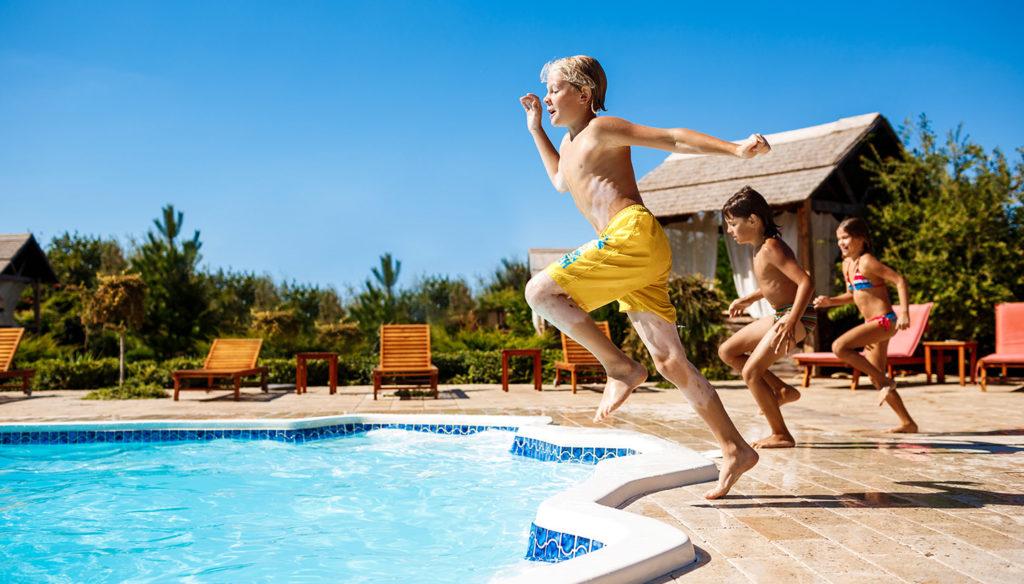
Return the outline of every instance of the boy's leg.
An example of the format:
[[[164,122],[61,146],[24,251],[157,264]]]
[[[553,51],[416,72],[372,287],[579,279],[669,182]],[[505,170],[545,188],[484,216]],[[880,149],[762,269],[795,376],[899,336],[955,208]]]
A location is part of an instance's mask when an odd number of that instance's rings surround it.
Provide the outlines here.
[[[900,419],[900,424],[885,431],[889,433],[918,433],[918,427],[916,422],[912,419],[901,398],[894,388],[885,397],[885,403],[888,403]],[[873,345],[865,351],[868,361],[880,370],[885,371],[887,363],[887,351],[888,341],[883,341]]]
[[[636,387],[646,380],[648,373],[644,367],[627,356],[599,329],[589,315],[580,308],[546,271],[541,271],[529,281],[526,288],[526,298],[530,306],[542,317],[590,351],[602,364],[606,372],[608,380],[604,391],[604,399],[621,396],[619,403]]]
[[[629,311],[628,315],[641,339],[650,352],[660,374],[680,389],[689,403],[711,429],[722,451],[723,458],[717,487],[707,492],[705,498],[714,499],[724,496],[739,477],[757,463],[758,455],[744,440],[728,415],[715,389],[687,359],[675,326],[654,313]]]
[[[776,349],[772,345],[774,333],[781,323],[775,323],[757,345],[742,369],[742,375],[771,427],[771,435],[753,443],[753,447],[774,448],[786,448],[795,446],[795,441],[785,424],[779,408],[779,404],[765,378],[769,366],[787,353],[787,348]],[[796,339],[799,343],[805,335],[803,325],[798,323],[796,330]]]
[[[770,329],[774,321],[774,316],[765,316],[745,326],[730,337],[719,346],[718,354],[722,361],[733,368],[737,373],[741,372],[748,358],[748,354],[752,352]]]
[[[766,316],[754,321],[744,327],[720,345],[719,350],[719,356],[723,362],[732,367],[737,373],[741,373],[751,353],[761,340],[768,333],[775,321],[774,316]],[[801,396],[800,392],[794,387],[786,383],[770,371],[766,370],[763,376],[765,381],[771,389],[774,396],[779,406],[798,400]]]
[[[792,385],[785,382],[771,371],[767,371],[764,375],[765,382],[771,387],[774,396],[779,406],[799,400],[802,397],[800,391]]]

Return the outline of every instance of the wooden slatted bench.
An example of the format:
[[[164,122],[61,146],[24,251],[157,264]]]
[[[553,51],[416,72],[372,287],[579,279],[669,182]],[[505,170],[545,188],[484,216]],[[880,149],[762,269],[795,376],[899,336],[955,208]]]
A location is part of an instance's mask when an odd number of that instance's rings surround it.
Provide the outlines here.
[[[260,375],[262,392],[267,392],[267,382],[268,368],[256,366],[263,339],[215,339],[201,369],[173,371],[172,375],[174,382],[174,400],[178,402],[180,390],[200,390],[209,391],[220,388],[214,386],[213,379],[226,378],[233,380],[234,400],[239,400],[242,379],[249,376]],[[184,379],[207,379],[207,385],[203,387],[185,387]]]
[[[31,395],[31,380],[36,371],[28,369],[16,370],[12,369],[14,357],[24,333],[25,328],[0,328],[0,379],[21,379],[21,388],[25,395]]]
[[[382,387],[385,379],[407,379],[412,378],[427,379],[433,392],[433,398],[438,399],[438,368],[431,363],[430,328],[425,324],[413,324],[409,325],[382,325],[380,331],[380,363],[373,371],[374,401]]]
[[[592,353],[563,332],[561,336],[563,355],[563,360],[555,363],[555,375],[554,384],[556,388],[561,380],[561,371],[569,372],[572,388],[572,393],[576,393],[578,379],[580,373],[586,373],[595,372],[603,374],[604,370],[602,365]],[[595,323],[602,332],[611,339],[608,321],[601,321]]]

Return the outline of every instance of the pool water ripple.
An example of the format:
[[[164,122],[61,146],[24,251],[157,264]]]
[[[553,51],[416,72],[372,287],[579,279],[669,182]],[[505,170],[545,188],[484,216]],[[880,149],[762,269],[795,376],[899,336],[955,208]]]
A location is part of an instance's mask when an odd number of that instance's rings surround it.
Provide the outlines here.
[[[513,434],[496,430],[463,437],[385,429],[342,438],[299,444],[264,441],[218,440],[200,443],[37,445],[0,448],[0,548],[7,560],[0,564],[0,581],[199,581],[208,582],[329,580],[352,582],[408,581],[425,582],[485,582],[498,572],[519,565],[537,506],[545,497],[587,478],[594,466],[545,462],[509,455]]]

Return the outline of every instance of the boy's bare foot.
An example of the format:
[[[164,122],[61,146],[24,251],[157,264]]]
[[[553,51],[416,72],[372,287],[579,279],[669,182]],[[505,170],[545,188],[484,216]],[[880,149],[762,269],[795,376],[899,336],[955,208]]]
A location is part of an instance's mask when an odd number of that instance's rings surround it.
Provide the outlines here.
[[[734,454],[728,454],[723,451],[723,459],[720,469],[718,485],[713,489],[703,494],[706,499],[717,499],[725,496],[742,474],[752,468],[757,464],[759,456],[755,450],[744,443],[742,448]]]
[[[800,399],[801,393],[796,388],[789,385],[784,385],[778,392],[778,405],[781,406],[788,403],[794,402]]]
[[[886,433],[918,433],[918,427],[916,423],[911,421],[895,427],[885,430]]]
[[[887,380],[886,385],[881,388],[879,396],[879,407],[885,404],[890,395],[895,393],[897,385],[895,378],[891,378]]]
[[[795,447],[795,440],[790,434],[773,434],[765,438],[756,441],[751,444],[755,448],[791,448]]]
[[[604,420],[626,400],[636,387],[646,381],[648,374],[647,369],[638,363],[633,362],[633,368],[627,376],[613,377],[609,374],[607,382],[603,392],[602,400],[593,419],[594,422],[599,422]]]

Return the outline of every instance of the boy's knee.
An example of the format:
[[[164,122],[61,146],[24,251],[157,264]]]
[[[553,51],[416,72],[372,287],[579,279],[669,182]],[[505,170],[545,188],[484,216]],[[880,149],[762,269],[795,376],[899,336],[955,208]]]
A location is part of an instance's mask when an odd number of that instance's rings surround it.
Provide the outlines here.
[[[665,359],[654,358],[653,361],[657,372],[664,378],[668,379],[675,376],[676,372],[671,362]]]
[[[656,369],[662,377],[667,379],[678,378],[686,375],[686,368],[687,362],[683,353],[674,351],[668,351],[664,352],[652,353],[652,359]]]
[[[721,360],[727,364],[731,365],[735,362],[739,355],[735,352],[730,344],[726,342],[720,345],[718,349],[718,354]]]
[[[542,274],[538,274],[529,280],[525,288],[525,297],[529,305],[533,308],[535,308],[537,303],[547,294],[543,280],[539,276]]]

